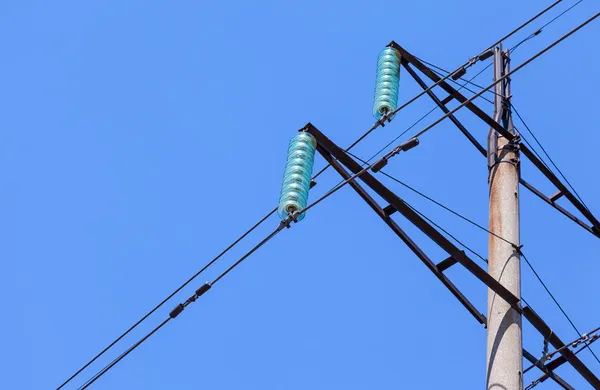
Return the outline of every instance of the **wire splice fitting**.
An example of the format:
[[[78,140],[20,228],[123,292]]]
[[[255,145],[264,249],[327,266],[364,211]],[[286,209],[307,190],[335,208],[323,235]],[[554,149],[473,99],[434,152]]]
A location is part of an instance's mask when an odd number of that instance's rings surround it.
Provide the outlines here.
[[[185,308],[183,304],[179,304],[169,313],[169,317],[173,319],[177,317],[184,309]]]
[[[489,50],[479,55],[478,58],[479,61],[483,61],[493,56],[494,52],[493,50]]]
[[[206,282],[206,283],[196,290],[195,293],[196,298],[200,297],[201,296],[209,290],[212,286],[213,285],[209,282]]]
[[[453,74],[452,74],[451,78],[456,81],[465,75],[467,71],[466,68],[461,68]]]
[[[382,158],[371,166],[371,172],[377,172],[387,165],[389,159],[394,156],[398,154],[402,151],[407,151],[419,145],[419,138],[412,138],[407,141],[401,144],[395,148],[387,155]]]

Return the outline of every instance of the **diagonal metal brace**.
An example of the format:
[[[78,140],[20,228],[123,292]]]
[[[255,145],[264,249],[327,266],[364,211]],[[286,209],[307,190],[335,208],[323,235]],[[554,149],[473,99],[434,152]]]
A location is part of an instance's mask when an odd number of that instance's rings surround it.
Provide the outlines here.
[[[406,233],[387,215],[385,210],[379,206],[375,200],[355,181],[350,181],[349,184],[374,211],[409,248],[434,274],[472,315],[481,324],[486,325],[486,319],[484,315],[477,310],[474,306],[456,287],[442,272],[438,267]],[[338,161],[332,158],[331,154],[327,151],[320,144],[316,147],[319,152],[344,179],[348,180],[352,175],[346,171]]]
[[[510,304],[512,308],[522,314],[557,350],[564,345],[555,333],[551,332],[550,327],[529,307],[521,308],[520,299],[515,296],[484,270],[413,210],[399,197],[371,175],[367,170],[359,178],[367,185],[414,225],[488,287]],[[346,180],[352,176],[342,166],[346,166],[353,175],[363,171],[362,167],[344,151],[329,139],[309,122],[306,127],[306,131],[313,135],[317,141],[319,151]],[[361,186],[353,181],[353,187],[361,196],[376,212],[405,242],[422,261],[427,258],[420,248],[389,218],[389,210],[384,211]],[[595,389],[600,389],[600,380],[586,367],[584,363],[567,348],[560,351],[564,357]],[[429,260],[431,270],[438,276],[441,272],[439,268]]]

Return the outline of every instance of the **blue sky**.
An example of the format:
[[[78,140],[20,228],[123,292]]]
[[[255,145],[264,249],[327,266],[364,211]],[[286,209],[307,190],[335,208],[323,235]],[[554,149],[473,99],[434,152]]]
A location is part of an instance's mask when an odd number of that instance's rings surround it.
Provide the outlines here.
[[[52,389],[277,204],[288,140],[309,120],[340,145],[345,147],[372,125],[371,106],[377,54],[392,38],[422,58],[452,70],[551,2],[505,0],[499,14],[494,2],[462,1],[279,2],[121,1],[8,1],[0,5],[0,40],[3,49],[0,128],[3,189],[0,193],[3,271],[0,275],[0,302],[5,316],[0,325],[0,384],[9,389]],[[98,389],[316,389],[481,388],[485,381],[485,331],[351,189],[345,188],[313,209],[302,222],[283,232],[95,384]],[[594,166],[600,137],[596,104],[599,22],[594,22],[513,77],[514,104],[592,210],[600,215],[600,188]],[[582,332],[600,325],[597,282],[599,241],[523,190],[521,241],[529,258]],[[487,225],[487,163],[449,121],[422,136],[420,147],[391,161],[387,171],[482,224]],[[79,384],[168,315],[171,308],[230,264],[277,225],[275,216],[96,365],[73,384]],[[487,235],[397,185],[383,180],[415,206],[485,256]],[[513,54],[513,64],[520,63],[598,10],[593,1],[585,1]],[[523,267],[523,295],[565,341],[577,336],[528,269]],[[366,159],[430,109],[433,103],[423,98],[403,110],[390,125],[379,129],[354,151]],[[447,272],[483,313],[486,309],[486,288],[461,268]],[[574,2],[567,1],[508,41],[510,47]],[[457,115],[481,142],[489,129],[466,111]],[[402,220],[398,220],[434,260],[446,256]],[[522,176],[549,194],[555,191],[525,160]],[[543,341],[529,325],[524,326],[524,347],[539,355]],[[399,100],[403,103],[419,91],[419,86],[402,73]],[[310,193],[313,201],[339,180],[330,170]],[[572,369],[564,367],[557,372],[579,389],[584,383]],[[580,357],[599,375],[600,365],[587,351]],[[486,85],[491,81],[491,69],[475,80]],[[437,111],[413,131],[417,131],[440,115]],[[491,112],[491,106],[482,100],[481,107]],[[527,374],[526,383],[539,375]]]

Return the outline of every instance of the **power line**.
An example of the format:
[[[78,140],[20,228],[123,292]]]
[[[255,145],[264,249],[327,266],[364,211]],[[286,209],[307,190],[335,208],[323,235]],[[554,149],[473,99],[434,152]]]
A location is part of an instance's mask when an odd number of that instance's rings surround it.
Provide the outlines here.
[[[87,381],[83,385],[78,388],[78,390],[86,389],[88,387],[113,367],[131,352],[135,349],[173,318],[169,317],[156,327],[150,332],[130,347],[124,352]]]
[[[148,312],[139,320],[130,327],[106,347],[78,370],[56,389],[59,390],[72,380],[128,334],[136,328],[151,315],[155,312],[207,269],[264,222],[277,211],[277,206],[263,217],[254,225],[239,237],[223,251],[210,261],[192,276]],[[344,150],[348,152],[360,142],[380,124],[378,121],[377,123]],[[436,106],[419,120],[405,130],[403,135],[434,111],[438,107]],[[313,180],[320,176],[330,165],[328,164],[313,176]],[[370,157],[369,161],[376,157],[381,152],[379,152]],[[338,185],[342,183],[341,181]]]
[[[580,4],[583,0],[579,0],[574,4],[542,26],[537,30],[533,33],[512,47],[509,51],[512,52],[521,45],[526,42],[532,39],[538,35],[543,31],[543,29],[557,20],[570,11],[575,7]]]
[[[153,313],[200,274],[251,232],[255,229],[270,216],[276,211],[276,207],[226,249],[181,286],[155,307],[114,341],[81,368],[61,385],[57,388],[60,389],[69,382],[123,338],[128,334]],[[497,45],[499,43],[505,40],[551,9],[563,0],[558,0],[528,20],[483,51],[482,53]],[[386,119],[391,122],[391,115],[383,117],[378,121],[365,133],[346,150],[348,150],[358,143],[363,139],[371,132],[379,126],[383,126]],[[448,75],[401,106],[393,112],[396,113],[439,84],[451,75]],[[470,66],[477,62],[479,56],[475,56],[457,70]],[[327,169],[329,165],[326,165],[315,177],[319,175]]]
[[[277,206],[263,217],[254,225],[239,237],[223,251],[211,260],[204,266],[147,313],[118,337],[108,345],[105,348],[79,369],[56,389],[59,390],[72,380],[121,340],[161,307],[218,260],[236,245],[264,222],[277,211]],[[367,132],[362,134],[359,138],[344,150],[349,151],[381,124],[378,120]],[[314,175],[312,179],[315,179],[328,169],[329,163]]]
[[[261,247],[277,235],[286,225],[286,221],[280,223],[276,229],[256,245],[248,252],[219,275],[211,282],[207,282],[202,286],[189,298],[182,304],[177,305],[170,313],[169,317],[120,355],[82,385],[78,390],[83,390],[87,388],[117,364],[130,353],[170,321],[178,316],[189,305],[194,302],[225,276],[239,265],[252,254]],[[292,220],[288,219],[287,224]]]
[[[600,12],[599,12],[554,42],[512,70],[496,80],[486,88],[465,101],[455,108],[444,115],[436,121],[417,133],[414,137],[415,138],[419,137],[448,117],[483,94],[486,90],[491,88],[503,80],[509,77],[551,49],[600,16]],[[396,110],[391,112],[391,115],[395,115]]]
[[[184,288],[218,260],[271,216],[277,209],[276,208],[267,214],[243,234],[236,239],[236,240],[199,270],[171,293],[158,304],[149,311],[140,319],[130,327],[95,356],[58,387],[57,390],[61,389],[63,387],[99,358],[127,335],[136,328],[151,315],[155,312]]]
[[[512,52],[522,44],[540,34],[543,30],[545,28],[559,19],[579,4],[584,0],[580,0],[558,15],[543,25],[534,32],[524,39],[509,49],[509,52]],[[475,76],[472,79],[466,80],[462,77],[458,78],[466,83],[461,86],[471,93],[476,93],[470,89],[465,87],[466,84],[472,85],[481,89],[485,88],[477,83],[472,82],[472,80],[484,71],[489,68],[492,64],[490,63]],[[450,72],[439,66],[425,60],[421,58],[415,56],[418,60],[434,68],[433,71],[439,75],[443,76],[443,74],[436,71],[435,69],[442,72],[446,74],[450,74]],[[493,95],[497,95],[496,91],[488,90],[486,91]],[[490,100],[483,96],[480,96],[485,100],[493,104],[493,101]],[[451,79],[450,81],[458,85],[461,85],[455,81]]]

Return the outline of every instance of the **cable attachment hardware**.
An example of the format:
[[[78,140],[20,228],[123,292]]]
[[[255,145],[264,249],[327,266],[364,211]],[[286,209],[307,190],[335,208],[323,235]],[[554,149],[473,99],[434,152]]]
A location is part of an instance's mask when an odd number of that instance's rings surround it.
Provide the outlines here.
[[[288,215],[285,219],[281,221],[278,227],[278,231],[281,231],[284,227],[289,229],[291,226],[291,222],[298,222],[296,213],[298,213],[298,211]]]
[[[407,141],[403,143],[396,147],[389,153],[371,166],[371,172],[377,172],[387,165],[390,158],[398,154],[402,151],[407,151],[419,145],[419,138],[412,138]]]
[[[184,305],[180,303],[169,313],[169,317],[173,319],[177,317],[185,308],[185,306]]]
[[[456,81],[457,80],[464,76],[467,72],[466,67],[464,67],[458,70],[453,74],[452,74],[451,78]]]
[[[386,110],[382,115],[381,113],[381,117],[378,118],[376,122],[376,126],[374,127],[380,127],[378,126],[385,127],[386,120],[388,123],[391,122],[392,118],[392,111],[388,111]]]
[[[543,344],[542,356],[540,359],[542,363],[549,360],[551,357],[549,354],[549,338],[553,335],[553,331],[551,328],[550,333],[550,335],[544,339]]]
[[[196,290],[195,294],[196,298],[200,297],[201,296],[208,291],[212,287],[212,283],[208,282],[206,282],[206,283]]]
[[[539,384],[540,383],[540,379],[537,379],[534,381],[526,387],[525,386],[524,390],[529,390],[533,388]]]
[[[487,51],[482,53],[478,56],[478,60],[481,61],[483,61],[493,56],[495,50],[491,49]]]

